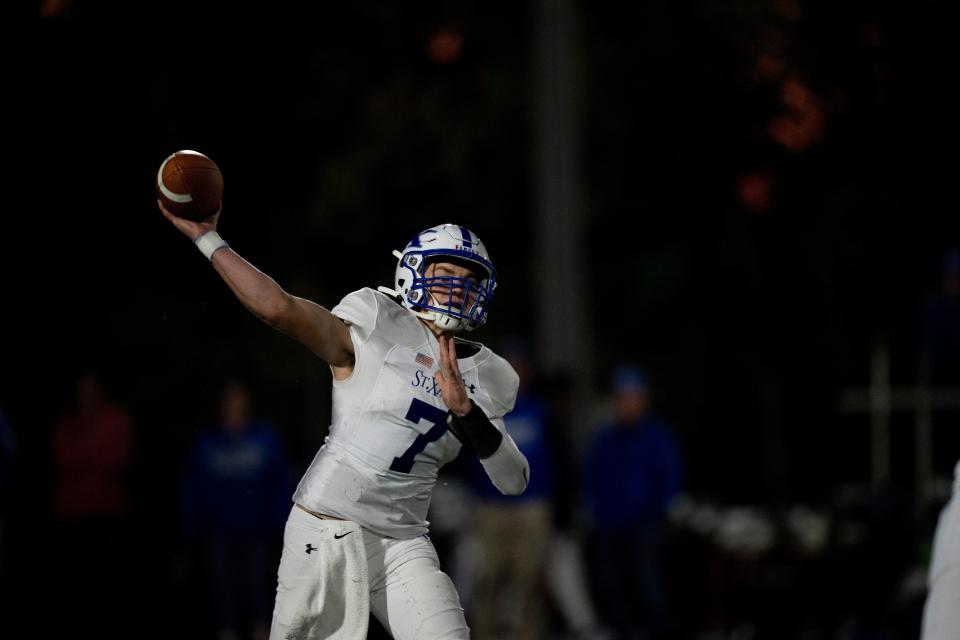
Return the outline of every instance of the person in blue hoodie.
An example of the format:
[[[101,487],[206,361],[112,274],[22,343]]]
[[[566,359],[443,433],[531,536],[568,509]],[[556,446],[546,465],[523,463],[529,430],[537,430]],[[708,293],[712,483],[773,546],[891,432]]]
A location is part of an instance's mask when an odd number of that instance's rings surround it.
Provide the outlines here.
[[[199,434],[188,456],[183,483],[182,514],[184,534],[202,550],[216,599],[216,618],[219,640],[233,640],[251,635],[256,640],[267,639],[272,613],[273,568],[279,556],[284,527],[295,482],[293,470],[282,442],[271,424],[253,415],[249,389],[242,382],[232,381],[225,385],[220,398],[219,421]]]
[[[595,430],[586,458],[584,487],[592,528],[589,551],[592,556],[598,603],[602,620],[619,638],[662,637],[667,631],[657,558],[659,550],[660,531],[665,521],[669,504],[680,492],[682,472],[681,456],[675,437],[664,421],[650,411],[649,385],[645,374],[636,366],[624,366],[615,371],[612,380],[615,414],[612,420]]]
[[[533,469],[525,492],[521,495],[503,495],[491,482],[479,461],[470,459],[467,469],[467,478],[476,501],[474,520],[479,545],[476,571],[475,600],[471,616],[471,637],[480,640],[509,637],[519,640],[536,640],[542,637],[545,624],[545,599],[543,575],[553,532],[551,505],[553,498],[554,478],[551,426],[548,422],[547,408],[534,387],[535,366],[525,342],[513,336],[502,344],[501,352],[517,373],[519,380],[518,394],[513,411],[504,417],[505,427]]]

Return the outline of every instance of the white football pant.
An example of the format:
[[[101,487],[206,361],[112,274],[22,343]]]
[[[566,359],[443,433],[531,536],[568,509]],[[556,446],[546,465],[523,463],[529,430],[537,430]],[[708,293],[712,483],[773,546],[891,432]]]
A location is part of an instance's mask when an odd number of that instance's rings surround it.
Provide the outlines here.
[[[320,519],[294,506],[286,524],[270,640],[363,640],[366,636],[370,610],[395,640],[468,640],[469,632],[456,590],[450,578],[440,570],[436,551],[427,536],[405,539],[383,538],[349,521]]]

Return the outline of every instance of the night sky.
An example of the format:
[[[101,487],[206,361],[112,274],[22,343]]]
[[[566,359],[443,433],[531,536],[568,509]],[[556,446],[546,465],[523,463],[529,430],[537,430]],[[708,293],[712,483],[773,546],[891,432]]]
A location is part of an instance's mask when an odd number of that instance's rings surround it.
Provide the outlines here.
[[[393,251],[422,228],[451,220],[469,226],[485,240],[500,271],[500,284],[482,340],[495,344],[514,333],[535,343],[535,117],[532,4],[343,2],[305,10],[283,5],[173,2],[75,2],[40,19],[35,6],[4,8],[5,195],[0,259],[4,296],[0,342],[0,396],[30,464],[30,508],[39,513],[49,485],[48,430],[69,399],[74,375],[87,365],[100,368],[112,394],[135,412],[143,497],[163,510],[171,499],[164,490],[196,425],[213,415],[215,391],[223,377],[238,372],[256,383],[259,409],[281,424],[297,459],[305,465],[321,441],[328,417],[329,372],[304,349],[262,325],[239,305],[199,253],[159,215],[152,186],[159,163],[176,149],[199,149],[220,164],[226,183],[220,232],[232,247],[292,292],[331,307],[350,290],[392,282]],[[836,405],[842,388],[867,384],[871,345],[889,344],[895,384],[916,382],[924,303],[938,288],[944,251],[960,243],[956,201],[956,3],[928,0],[916,2],[603,2],[580,3],[575,37],[586,294],[597,367],[581,372],[602,400],[610,368],[629,359],[650,372],[657,409],[677,431],[686,455],[691,492],[729,502],[828,502],[841,483],[868,481],[867,419],[840,416]],[[913,476],[909,415],[895,417],[894,483],[909,491]],[[948,475],[957,456],[957,438],[943,435],[934,470]],[[444,59],[443,34],[458,37],[461,47]]]

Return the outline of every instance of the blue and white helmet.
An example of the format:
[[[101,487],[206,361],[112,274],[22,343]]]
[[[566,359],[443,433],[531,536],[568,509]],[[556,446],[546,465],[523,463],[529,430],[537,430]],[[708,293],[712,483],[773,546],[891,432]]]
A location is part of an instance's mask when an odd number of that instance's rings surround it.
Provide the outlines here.
[[[392,252],[398,259],[395,275],[395,290],[380,287],[383,291],[400,296],[402,304],[418,316],[433,322],[444,332],[470,331],[485,323],[490,300],[496,285],[496,272],[485,246],[476,235],[462,225],[443,224],[423,230],[411,240],[402,252]],[[477,281],[449,276],[425,277],[425,266],[433,260],[459,263],[469,267],[476,273]],[[430,288],[449,287],[451,293],[448,304],[441,304],[431,295]],[[462,291],[462,302],[454,302],[453,289]]]

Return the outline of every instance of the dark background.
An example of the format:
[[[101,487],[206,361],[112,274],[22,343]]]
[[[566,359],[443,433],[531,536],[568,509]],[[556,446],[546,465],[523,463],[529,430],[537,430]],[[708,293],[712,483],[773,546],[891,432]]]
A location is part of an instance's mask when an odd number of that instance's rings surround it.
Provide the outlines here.
[[[84,366],[100,367],[112,395],[127,404],[135,416],[137,509],[151,545],[176,538],[174,483],[183,451],[199,420],[214,412],[213,391],[224,376],[239,371],[256,382],[259,409],[281,425],[301,469],[320,445],[329,417],[329,374],[323,364],[243,310],[198,252],[158,214],[153,188],[157,167],[174,149],[198,149],[217,161],[227,181],[219,231],[232,247],[288,289],[330,307],[354,288],[392,283],[393,251],[422,228],[447,221],[465,224],[486,241],[501,281],[483,339],[492,344],[513,333],[534,340],[538,314],[534,254],[536,157],[534,5],[508,2],[324,3],[312,8],[269,4],[166,2],[75,2],[9,5],[4,10],[5,201],[0,253],[0,399],[16,432],[22,461],[7,544],[16,558],[5,578],[5,606],[46,586],[25,556],[38,553],[53,480],[48,440],[51,425],[70,399],[74,377]],[[870,476],[867,417],[841,416],[836,405],[842,388],[867,385],[871,346],[889,344],[894,384],[915,384],[924,300],[938,288],[944,251],[960,242],[955,197],[957,5],[951,2],[671,1],[577,3],[574,45],[583,202],[580,224],[595,370],[572,371],[602,398],[610,369],[624,360],[640,362],[652,375],[657,408],[675,427],[684,449],[690,493],[726,504],[831,504],[841,486],[867,484]],[[893,491],[909,503],[914,497],[910,418],[894,417]],[[936,504],[912,506],[908,561],[922,566]],[[956,435],[937,431],[935,473],[947,478],[958,455]],[[439,32],[459,35],[463,47],[448,61],[430,47]],[[163,556],[142,571],[163,575]]]

